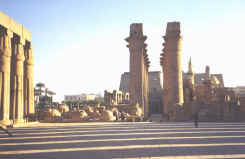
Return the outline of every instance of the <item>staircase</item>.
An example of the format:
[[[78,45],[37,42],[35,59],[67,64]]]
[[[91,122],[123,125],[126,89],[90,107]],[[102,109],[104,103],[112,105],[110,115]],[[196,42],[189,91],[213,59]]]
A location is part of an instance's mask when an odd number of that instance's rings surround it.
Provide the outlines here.
[[[162,122],[163,120],[162,114],[151,114],[150,119],[149,117],[149,121],[156,122]]]

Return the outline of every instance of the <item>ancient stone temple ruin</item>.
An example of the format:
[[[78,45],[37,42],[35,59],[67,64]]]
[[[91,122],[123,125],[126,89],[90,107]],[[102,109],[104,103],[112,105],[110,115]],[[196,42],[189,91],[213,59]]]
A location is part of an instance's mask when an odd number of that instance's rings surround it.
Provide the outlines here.
[[[167,24],[166,34],[164,37],[165,43],[163,43],[164,49],[163,48],[163,53],[161,55],[161,64],[164,76],[163,81],[163,96],[164,112],[165,116],[169,117],[173,116],[174,110],[173,110],[175,106],[177,106],[182,105],[184,101],[183,96],[183,87],[181,57],[181,42],[180,27],[180,23],[178,22],[171,22]]]
[[[150,115],[153,114],[161,114],[162,112],[162,91],[162,82],[163,82],[162,78],[163,76],[161,72],[159,71],[149,71],[148,74],[148,84],[149,94],[148,98],[149,104],[149,111]],[[123,92],[128,92],[129,88],[129,82],[130,76],[129,72],[123,72],[125,73],[121,74],[121,78],[120,83],[119,90]]]
[[[160,59],[163,72],[163,105],[164,111],[163,115],[166,120],[176,121],[191,120],[196,113],[199,117],[199,120],[204,121],[238,121],[245,120],[244,113],[245,102],[238,96],[235,93],[234,88],[225,87],[222,74],[210,74],[210,67],[206,66],[204,73],[195,73],[193,70],[192,62],[190,58],[188,69],[186,73],[182,72],[181,55],[181,47],[180,24],[179,22],[172,22],[167,24],[166,34],[164,37],[165,43],[163,44],[164,48]]]
[[[129,104],[129,94],[128,92],[118,91],[117,90],[109,91],[105,90],[104,93],[104,104],[108,106],[110,106],[122,104]]]
[[[130,25],[130,33],[129,37],[125,39],[129,44],[126,46],[129,48],[130,56],[130,73],[129,88],[130,100],[130,104],[133,105],[139,104],[139,105],[143,110],[144,114],[144,118],[147,118],[149,114],[148,95],[148,77],[149,59],[147,53],[147,51],[145,41],[147,37],[143,34],[143,24],[139,23],[135,23]]]
[[[0,13],[0,123],[8,125],[13,121],[14,124],[22,123],[25,121],[25,117],[31,114],[35,113],[34,108],[34,99],[33,76],[33,57],[31,41],[31,36],[30,32],[21,25],[16,22],[1,12]]]
[[[225,87],[222,74],[210,74],[210,67],[207,65],[204,73],[195,73],[192,69],[191,64],[191,60],[189,63],[189,69],[187,73],[183,73],[183,77],[184,97],[185,101],[183,105],[183,111],[179,111],[176,115],[175,120],[190,120],[193,118],[193,114],[198,114],[199,120],[204,121],[240,121],[245,119],[243,114],[245,113],[243,107],[244,109],[244,103],[240,101],[240,97],[236,95],[234,89],[229,87]]]

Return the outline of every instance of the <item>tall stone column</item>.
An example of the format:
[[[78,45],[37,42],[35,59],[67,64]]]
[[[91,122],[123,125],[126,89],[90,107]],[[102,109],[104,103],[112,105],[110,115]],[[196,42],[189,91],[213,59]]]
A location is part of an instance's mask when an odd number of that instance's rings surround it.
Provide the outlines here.
[[[205,68],[205,76],[206,80],[211,80],[210,69],[209,65],[208,67],[207,65]]]
[[[23,98],[24,100],[23,93],[23,71],[24,67],[23,63],[25,58],[24,55],[24,53],[23,42],[20,41],[20,37],[16,35],[15,34],[12,40],[12,54],[13,58],[12,62],[12,66],[11,79],[11,96],[10,101],[11,99],[11,104],[12,112],[11,112],[13,120],[15,124],[22,123],[24,122],[24,113]]]
[[[188,70],[187,75],[188,84],[189,88],[193,88],[195,83],[194,78],[194,74],[192,66],[193,67],[192,65],[191,58],[190,58],[188,66]]]
[[[164,75],[163,96],[164,110],[164,114],[170,116],[170,118],[173,114],[175,105],[182,105],[184,101],[183,96],[183,85],[182,74],[181,53],[181,44],[180,27],[180,23],[178,22],[171,22],[167,24],[166,34],[164,37],[165,43],[163,44],[164,46],[163,53],[161,58],[161,62]]]
[[[129,44],[127,47],[129,48],[130,54],[130,78],[129,83],[130,103],[134,106],[137,102],[141,107],[143,103],[142,98],[143,100],[143,90],[142,83],[143,79],[142,74],[143,70],[142,69],[142,61],[144,49],[144,43],[146,39],[146,36],[143,35],[143,28],[141,23],[130,24],[130,35],[129,37],[125,39]]]
[[[11,47],[10,38],[12,37],[12,33],[5,28],[1,26],[0,27],[0,123],[5,124],[3,125],[8,125],[10,124],[9,115],[10,107],[9,109],[10,89],[10,75],[11,55]]]
[[[34,102],[34,94],[33,77],[33,69],[34,61],[32,49],[32,46],[30,42],[26,41],[26,43],[24,47],[24,53],[25,57],[24,66],[24,115],[26,116],[30,114],[34,114],[35,113]]]
[[[145,107],[144,111],[145,117],[149,117],[149,88],[148,83],[149,85],[148,78],[148,74],[149,62],[150,64],[149,59],[147,53],[147,51],[146,46],[148,45],[145,45],[144,58],[143,65],[144,63],[144,74],[143,72],[144,80],[144,101]]]
[[[140,23],[134,23],[136,24],[131,24],[130,29],[130,35],[129,37],[125,39],[129,44],[126,46],[129,48],[130,54],[130,76],[129,83],[130,103],[133,107],[134,106],[138,103],[142,110],[144,114],[144,115],[145,120],[148,116],[148,95],[147,91],[148,87],[146,75],[147,76],[148,75],[147,68],[146,61],[147,59],[147,63],[149,59],[145,56],[147,56],[146,51],[146,46],[145,41],[147,37],[143,35],[143,25]]]

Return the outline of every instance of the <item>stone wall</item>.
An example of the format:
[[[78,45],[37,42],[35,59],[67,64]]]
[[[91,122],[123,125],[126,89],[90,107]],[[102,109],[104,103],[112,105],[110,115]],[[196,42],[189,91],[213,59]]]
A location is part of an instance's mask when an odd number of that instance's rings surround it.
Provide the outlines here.
[[[149,112],[150,114],[155,113],[162,113],[162,84],[163,80],[162,78],[163,76],[161,72],[159,71],[150,71],[152,72],[148,72],[148,79],[149,99]],[[129,72],[124,72],[121,76],[119,91],[127,92],[129,89],[129,81],[130,77]]]

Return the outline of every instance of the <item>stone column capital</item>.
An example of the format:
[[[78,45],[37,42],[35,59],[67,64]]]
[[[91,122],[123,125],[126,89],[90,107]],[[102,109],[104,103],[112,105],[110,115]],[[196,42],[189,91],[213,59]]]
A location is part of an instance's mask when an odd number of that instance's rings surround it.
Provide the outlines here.
[[[132,44],[137,43],[144,43],[146,41],[147,37],[148,36],[144,36],[138,37],[131,36],[129,37],[128,37],[124,40],[126,41],[130,44],[131,44],[134,43]]]
[[[30,42],[26,41],[24,48],[25,62],[25,64],[29,65],[33,65],[34,64],[34,60],[32,46]]]
[[[11,30],[7,29],[6,32],[7,36],[11,38],[13,37],[13,32]]]
[[[3,56],[10,57],[11,55],[11,37],[10,37],[11,35],[7,33],[3,34],[3,36],[0,36],[1,39],[0,40],[1,41],[0,46],[0,54]]]
[[[10,29],[3,27],[5,26],[0,26],[0,36],[6,36],[6,35],[10,37],[13,37],[13,33]]]
[[[16,55],[16,60],[19,61],[23,62],[25,60],[24,51],[24,46],[20,43],[16,45],[18,45],[18,51]]]
[[[24,45],[25,47],[26,41],[24,38],[20,37],[20,43],[23,47]]]

